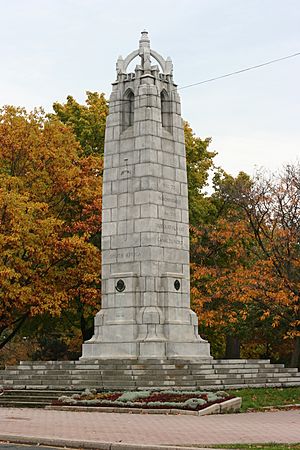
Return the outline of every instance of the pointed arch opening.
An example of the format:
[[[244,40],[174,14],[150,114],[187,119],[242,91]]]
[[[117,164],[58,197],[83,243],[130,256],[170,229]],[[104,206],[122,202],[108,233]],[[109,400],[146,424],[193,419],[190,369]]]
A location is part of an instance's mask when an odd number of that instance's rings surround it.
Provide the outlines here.
[[[123,102],[122,126],[123,130],[127,129],[128,127],[133,126],[134,120],[134,95],[131,89],[128,89],[125,93],[124,95]]]
[[[171,109],[170,104],[171,106],[170,100],[168,94],[165,90],[163,90],[160,95],[161,101],[161,121],[162,125],[165,129],[171,133],[172,131],[172,120]]]

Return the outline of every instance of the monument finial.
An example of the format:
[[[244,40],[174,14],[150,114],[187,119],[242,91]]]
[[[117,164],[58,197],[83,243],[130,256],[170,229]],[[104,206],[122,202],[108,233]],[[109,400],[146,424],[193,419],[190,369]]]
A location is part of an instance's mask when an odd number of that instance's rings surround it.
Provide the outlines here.
[[[140,46],[143,43],[148,43],[150,48],[150,41],[148,33],[145,29],[141,32],[141,37],[139,43],[140,41]]]
[[[139,55],[141,58],[141,65],[143,70],[146,71],[150,71],[151,69],[150,47],[150,40],[148,34],[149,33],[146,30],[142,31],[141,36],[139,43]]]

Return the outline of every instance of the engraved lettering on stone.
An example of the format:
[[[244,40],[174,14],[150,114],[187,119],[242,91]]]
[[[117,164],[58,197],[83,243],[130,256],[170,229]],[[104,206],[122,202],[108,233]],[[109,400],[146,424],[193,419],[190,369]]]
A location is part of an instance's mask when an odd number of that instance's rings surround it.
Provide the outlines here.
[[[164,227],[164,231],[166,232],[171,231],[172,233],[172,231],[176,232],[176,225],[174,224],[175,225],[171,224],[165,224]]]
[[[123,260],[124,261],[128,260],[133,259],[133,255],[134,255],[133,251],[130,251],[126,252],[118,252],[117,257],[117,258],[119,262]]]
[[[174,197],[171,195],[164,193],[163,195],[163,199],[164,203],[169,204],[173,204],[171,205],[176,206],[176,197]]]
[[[181,246],[182,244],[182,238],[178,236],[164,235],[161,234],[159,237],[159,242],[163,244],[171,244],[177,246]]]

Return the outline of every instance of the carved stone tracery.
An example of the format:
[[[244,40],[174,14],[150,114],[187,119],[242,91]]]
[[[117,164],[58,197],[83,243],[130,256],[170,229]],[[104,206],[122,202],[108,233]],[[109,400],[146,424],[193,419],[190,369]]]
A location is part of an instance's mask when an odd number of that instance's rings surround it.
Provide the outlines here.
[[[173,65],[170,56],[165,59],[158,53],[150,48],[150,42],[147,31],[143,31],[141,38],[139,42],[139,49],[133,51],[124,59],[119,55],[116,65],[117,76],[119,77],[120,75],[127,74],[127,69],[130,63],[139,55],[141,59],[141,64],[137,66],[137,69],[142,71],[148,73],[153,70],[158,66],[151,66],[151,56],[157,61],[160,67],[163,75],[173,75]]]

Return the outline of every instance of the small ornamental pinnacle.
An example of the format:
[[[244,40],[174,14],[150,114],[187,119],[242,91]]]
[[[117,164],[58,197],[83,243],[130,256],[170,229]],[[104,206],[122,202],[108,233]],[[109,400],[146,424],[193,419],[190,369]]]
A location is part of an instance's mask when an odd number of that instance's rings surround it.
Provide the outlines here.
[[[183,127],[180,109],[180,100],[173,79],[173,66],[170,58],[165,59],[150,47],[148,33],[143,30],[138,48],[125,58],[119,57],[117,61],[117,79],[114,83],[110,101],[110,111],[107,121],[105,141],[105,155],[103,180],[102,243],[102,308],[95,317],[95,333],[91,340],[84,343],[82,359],[154,358],[197,359],[210,357],[209,343],[198,336],[198,318],[190,308],[188,195]],[[127,73],[128,66],[136,58],[141,58],[133,73]]]

